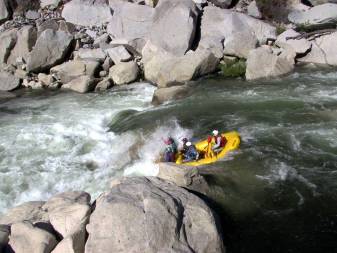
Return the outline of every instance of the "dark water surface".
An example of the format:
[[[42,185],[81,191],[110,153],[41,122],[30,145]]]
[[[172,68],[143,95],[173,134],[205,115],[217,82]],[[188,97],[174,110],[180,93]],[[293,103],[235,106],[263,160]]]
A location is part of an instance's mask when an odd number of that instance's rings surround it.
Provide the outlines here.
[[[214,77],[200,80],[192,84],[193,88],[191,96],[183,100],[156,107],[150,105],[153,88],[146,86],[131,86],[99,95],[91,94],[79,96],[67,93],[50,96],[28,96],[0,104],[0,211],[27,200],[46,198],[55,192],[71,189],[85,189],[95,196],[107,186],[111,177],[136,174],[155,175],[155,160],[163,146],[161,138],[170,133],[175,137],[190,136],[196,140],[205,137],[215,128],[223,131],[238,130],[242,137],[242,148],[224,160],[202,170],[212,187],[209,196],[223,224],[228,252],[337,252],[337,72],[325,70],[321,71],[301,71],[284,78],[271,81],[248,82]]]

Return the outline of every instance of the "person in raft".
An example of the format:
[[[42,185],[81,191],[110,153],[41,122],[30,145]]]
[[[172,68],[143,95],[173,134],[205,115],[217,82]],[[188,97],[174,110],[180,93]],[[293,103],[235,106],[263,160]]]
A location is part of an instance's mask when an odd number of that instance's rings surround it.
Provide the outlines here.
[[[177,151],[177,146],[173,138],[171,137],[170,137],[166,140],[164,140],[164,142],[166,145],[164,153],[164,158],[165,162],[175,162],[175,159]]]
[[[191,142],[187,142],[186,144],[187,148],[187,150],[185,154],[183,154],[184,158],[183,162],[185,163],[186,162],[194,161],[198,160],[199,154],[195,146]]]
[[[225,146],[227,141],[225,137],[220,134],[218,130],[213,130],[212,134],[213,134],[214,145],[212,147],[212,151],[215,153],[219,153]]]
[[[181,141],[182,143],[182,147],[180,151],[180,153],[185,154],[187,152],[188,148],[186,144],[187,144],[188,140],[185,136]]]

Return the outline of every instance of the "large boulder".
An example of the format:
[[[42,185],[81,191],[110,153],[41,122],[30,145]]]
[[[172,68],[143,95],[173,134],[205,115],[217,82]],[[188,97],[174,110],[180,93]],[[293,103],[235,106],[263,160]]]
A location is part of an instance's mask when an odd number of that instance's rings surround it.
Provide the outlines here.
[[[328,27],[335,27],[337,23],[337,4],[330,3],[326,3],[328,4],[319,5],[312,8],[306,11],[302,11],[296,10],[290,13],[289,13],[288,17],[289,21],[297,25],[297,26],[308,27],[317,27],[321,28]]]
[[[62,198],[58,202],[54,197],[54,204],[49,207],[49,214],[50,222],[55,230],[57,232],[61,235],[63,239],[52,252],[57,253],[83,253],[85,244],[86,234],[86,230],[85,228],[89,220],[89,217],[91,213],[91,208],[90,204],[85,201],[64,201],[64,197],[69,196],[70,198],[74,195],[72,191],[68,193],[64,193]]]
[[[60,31],[56,31],[48,29],[42,32],[37,41],[35,46],[28,56],[27,61],[27,71],[32,72],[42,72],[48,70],[52,67],[62,62],[66,57],[72,45],[73,37],[71,34]]]
[[[312,43],[306,39],[305,38],[297,39],[291,39],[293,38],[301,35],[293,29],[289,29],[279,35],[275,43],[278,46],[284,49],[288,50],[292,50],[297,53],[295,54],[302,55],[306,53],[311,49]]]
[[[118,47],[109,48],[105,50],[105,51],[109,56],[115,64],[116,64],[120,62],[124,62],[129,61],[132,57],[128,51],[126,50],[124,46],[116,46]]]
[[[44,230],[34,226],[28,221],[23,221],[25,222],[16,223],[11,226],[11,233],[9,242],[9,246],[13,252],[18,253],[50,253],[57,244],[57,241],[54,235]]]
[[[36,42],[37,38],[37,31],[35,27],[29,25],[21,28],[17,33],[17,42],[11,52],[9,57],[7,61],[8,64],[16,65],[17,63],[17,58],[22,58],[25,62],[29,53],[32,49]]]
[[[0,72],[0,91],[11,91],[19,87],[21,83],[20,79],[14,75],[8,72]]]
[[[81,76],[67,83],[62,86],[62,89],[67,89],[72,90],[79,93],[86,93],[91,91],[94,90],[98,81],[98,80],[86,75],[82,76]]]
[[[242,13],[233,12],[232,10],[222,9],[213,6],[204,7],[204,13],[201,22],[201,35],[199,47],[212,50],[215,55],[219,55],[219,50],[221,50],[223,46],[220,46],[224,40],[225,46],[226,54],[234,55],[246,58],[250,50],[255,48],[257,43],[264,44],[269,40],[276,40],[276,28],[265,22],[251,17]]]
[[[87,227],[89,235],[85,251],[87,253],[110,252],[145,252],[149,253],[160,252],[193,252],[204,253],[224,252],[224,248],[222,242],[215,219],[212,212],[204,202],[196,196],[184,189],[172,183],[155,178],[124,178],[114,183],[110,191],[103,194],[96,200],[96,208],[90,218],[90,222]]]
[[[62,12],[62,16],[66,21],[77,25],[86,26],[101,26],[101,25],[109,22],[112,16],[112,14],[106,0],[73,0],[65,4]]]
[[[186,55],[182,56],[175,56],[170,54],[164,53],[156,53],[152,54],[152,57],[146,58],[144,62],[144,70],[145,78],[153,83],[157,84],[159,88],[163,88],[183,83],[204,75],[214,72],[217,68],[219,61],[210,50],[197,50],[195,51],[189,51]]]
[[[337,36],[337,32],[328,35],[326,35],[319,37],[312,41],[312,46],[311,50],[307,55],[302,58],[297,59],[300,62],[307,63],[322,64],[326,65],[337,66],[337,49],[336,44]]]
[[[132,62],[122,62],[115,65],[110,68],[110,72],[109,75],[112,79],[115,84],[118,85],[127,84],[132,82],[136,80],[139,74],[139,70],[138,66],[135,62],[131,61]]]
[[[6,64],[11,51],[15,45],[17,40],[17,29],[11,29],[0,34],[0,66]]]
[[[10,15],[10,9],[9,11],[7,0],[0,0],[0,24],[1,24],[8,19],[9,19]]]
[[[124,40],[124,45],[128,45],[138,52],[142,52],[141,51],[145,44],[149,35],[150,28],[151,26],[154,13],[154,9],[148,6],[143,5],[139,5],[131,3],[118,1],[110,1],[110,5],[113,11],[113,16],[107,28],[108,32],[114,40],[115,39]]]
[[[198,17],[198,11],[195,3],[191,0],[161,0],[156,7],[150,34],[150,40],[152,44],[166,51],[175,55],[184,55],[191,47],[194,40],[196,29],[196,25]]]
[[[182,85],[178,86],[174,86],[165,88],[160,88],[156,90],[155,91],[153,97],[152,102],[154,105],[158,105],[171,100],[175,100],[183,98],[187,96],[190,88],[186,85]]]
[[[49,218],[47,212],[42,209],[42,207],[45,203],[46,202],[38,201],[33,201],[31,202],[27,202],[23,204],[8,210],[4,216],[0,217],[0,224],[5,224],[9,225],[23,221],[29,221],[33,223],[40,222],[44,222],[49,221]]]
[[[99,66],[99,63],[95,61],[87,61],[73,60],[75,61],[70,61],[54,67],[50,69],[50,72],[56,76],[62,83],[67,83],[81,76],[86,75],[92,77],[94,77],[95,73],[96,73]]]
[[[251,51],[247,60],[246,79],[248,80],[252,80],[264,78],[268,78],[280,76],[291,72],[294,68],[295,63],[294,59],[296,54],[294,53],[290,56],[288,51],[285,51],[278,55],[278,54],[274,53],[272,49],[267,46],[264,46]]]

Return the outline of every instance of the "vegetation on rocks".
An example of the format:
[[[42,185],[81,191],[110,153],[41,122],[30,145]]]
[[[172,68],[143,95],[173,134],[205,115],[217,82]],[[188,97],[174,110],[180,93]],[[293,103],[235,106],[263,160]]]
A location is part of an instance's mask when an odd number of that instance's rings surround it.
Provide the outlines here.
[[[238,77],[244,77],[246,72],[246,61],[243,59],[237,59],[237,58],[232,60],[226,59],[228,60],[222,61],[219,65],[219,67],[221,71],[221,75],[222,75],[225,77],[229,77],[233,78]]]

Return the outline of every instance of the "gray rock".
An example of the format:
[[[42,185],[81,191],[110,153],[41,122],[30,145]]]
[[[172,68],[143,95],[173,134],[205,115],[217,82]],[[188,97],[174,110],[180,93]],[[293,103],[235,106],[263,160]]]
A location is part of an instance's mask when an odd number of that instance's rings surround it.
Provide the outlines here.
[[[10,227],[5,225],[0,225],[0,252],[2,252],[3,248],[8,244],[10,231]]]
[[[179,86],[175,86],[164,88],[160,88],[156,90],[155,91],[153,97],[152,102],[154,105],[158,105],[171,100],[175,100],[183,98],[187,96],[189,92],[190,87],[189,87],[186,85],[183,85]],[[161,177],[161,178],[166,179],[168,178],[165,178]]]
[[[296,10],[290,13],[289,13],[288,17],[289,21],[297,25],[297,26],[314,27],[321,27],[319,28],[329,27],[337,24],[337,4],[330,3],[326,3],[328,4],[319,5],[312,8],[306,11],[300,11]]]
[[[310,2],[313,6],[320,5],[327,3],[337,3],[337,0],[310,0]]]
[[[184,83],[198,77],[211,73],[215,71],[219,63],[219,59],[215,57],[213,53],[208,50],[199,50],[195,51],[190,51],[185,55],[180,57],[161,53],[157,53],[149,59],[145,59],[144,64],[144,69],[145,79],[157,84],[159,88],[163,88],[179,84]]]
[[[112,88],[113,83],[111,79],[112,78],[106,78],[104,79],[98,83],[95,89],[95,92],[101,92],[106,90],[110,88],[111,86]]]
[[[136,63],[132,61],[130,62],[122,62],[115,65],[110,68],[110,72],[109,75],[115,84],[118,85],[127,84],[137,80],[137,78],[139,74],[139,69]]]
[[[107,57],[106,58],[102,66],[103,70],[108,72],[111,67],[113,66],[113,62],[109,56]]]
[[[59,24],[56,19],[51,19],[47,20],[39,24],[39,23],[37,24],[38,36],[36,37],[39,37],[42,32],[48,29],[50,29],[56,31],[58,30],[59,26]]]
[[[10,18],[10,10],[8,8],[7,0],[0,0],[0,24],[1,24]]]
[[[1,66],[1,65],[6,64],[11,51],[15,45],[17,40],[17,29],[11,29],[0,34],[0,68]]]
[[[275,77],[283,75],[291,72],[294,68],[295,63],[294,59],[296,55],[294,52],[291,58],[287,53],[288,52],[283,52],[279,55],[273,54],[272,49],[267,46],[264,46],[251,51],[247,60],[246,79],[249,80],[253,80],[257,79]]]
[[[23,79],[27,78],[28,74],[25,70],[20,69],[16,69],[14,74],[17,78],[22,79]]]
[[[311,42],[304,38],[300,39],[290,39],[288,38],[299,36],[300,34],[292,29],[289,29],[279,35],[275,43],[278,46],[284,49],[291,50],[301,55],[306,53],[310,50],[312,46]]]
[[[4,216],[0,217],[0,224],[4,224],[9,225],[27,220],[33,223],[49,221],[48,213],[42,210],[42,206],[46,203],[45,202],[39,201],[33,201],[31,202],[27,202],[23,204],[13,208],[7,211],[7,212]]]
[[[337,66],[337,49],[336,44],[337,36],[337,32],[328,35],[326,35],[319,37],[312,41],[312,46],[311,50],[307,55],[302,58],[297,59],[300,62],[307,63],[322,64],[326,65]]]
[[[12,74],[7,72],[0,72],[0,91],[11,91],[19,87],[21,82],[20,83],[20,79]]]
[[[156,252],[193,252],[206,253],[225,252],[215,219],[212,212],[202,200],[188,191],[173,184],[156,178],[146,178],[139,177],[135,178],[124,178],[118,181],[115,181],[110,191],[103,194],[96,200],[96,208],[91,216],[89,225],[87,227],[89,235],[85,251],[86,253],[109,252],[145,252],[149,253]]]
[[[194,40],[196,25],[198,17],[198,11],[195,3],[191,0],[161,0],[156,7],[150,34],[150,40],[152,44],[169,52],[175,55],[184,55],[191,47]]]
[[[55,236],[46,231],[33,226],[30,222],[26,221],[24,222],[16,223],[11,226],[11,234],[9,244],[13,252],[20,253],[46,253],[51,252],[53,248],[57,245],[57,241]]]
[[[77,230],[73,233],[64,238],[61,242],[60,241],[51,253],[82,253],[84,252],[85,234],[86,233],[85,229],[83,230]],[[84,238],[83,236],[84,234]]]
[[[41,9],[42,8],[47,8],[45,7],[53,8],[57,8],[61,2],[63,0],[40,0]]]
[[[58,78],[62,83],[67,83],[81,76],[85,75],[90,77],[94,77],[95,73],[96,73],[99,66],[99,63],[95,61],[87,61],[73,60],[75,61],[70,61],[54,67],[50,70],[50,73],[54,74],[54,76]]]
[[[127,45],[134,48],[135,51],[140,52],[144,46],[146,42],[149,35],[149,31],[151,26],[154,13],[154,9],[148,6],[138,5],[126,2],[116,1],[110,1],[110,5],[113,11],[113,16],[107,28],[108,33],[110,34],[113,39],[123,39]]]
[[[73,0],[65,4],[62,12],[62,16],[66,21],[77,25],[86,26],[100,26],[110,21],[112,15],[111,11],[109,7],[106,3],[106,1],[79,0]]]
[[[31,51],[36,42],[37,36],[37,31],[35,27],[31,26],[23,26],[17,33],[17,42],[11,52],[9,57],[7,61],[8,64],[17,65],[17,58],[22,58],[26,63],[26,60],[30,51]]]
[[[38,79],[41,84],[42,82],[42,85],[47,86],[47,87],[52,85],[52,84],[54,81],[54,79],[52,75],[48,75],[43,73],[39,73],[38,75]]]
[[[256,1],[253,1],[248,5],[247,10],[248,15],[253,17],[256,18],[261,19],[262,17],[262,15],[258,7],[257,6]]]
[[[85,49],[81,48],[78,52],[78,57],[83,60],[92,61],[100,62],[103,63],[106,57],[106,55],[102,49],[101,48],[93,49]]]
[[[115,64],[122,62],[126,62],[130,60],[131,60],[132,56],[130,54],[125,48],[126,47],[120,46],[116,46],[118,47],[110,48],[106,49],[105,51],[109,56]]]
[[[70,192],[65,192],[57,194],[52,197],[43,205],[42,209],[48,212],[52,212],[52,211],[64,206],[71,205],[75,204],[90,205],[91,197],[89,193],[82,191],[68,191]]]
[[[157,177],[174,183],[181,187],[184,187],[205,194],[209,189],[208,185],[204,177],[200,173],[198,167],[191,168],[190,166],[178,165],[170,163],[158,163],[159,171]]]
[[[47,70],[56,65],[62,62],[66,57],[71,47],[73,39],[73,35],[60,31],[55,31],[48,29],[41,33],[38,39],[34,48],[30,53],[27,60],[27,70],[30,72],[41,72]]]
[[[61,31],[74,35],[76,31],[76,26],[74,24],[67,22],[63,20],[59,20],[61,21],[58,21],[58,30]]]
[[[99,46],[100,48],[101,44],[105,44],[109,42],[110,41],[110,37],[109,35],[105,33],[105,34],[102,35],[96,38],[93,44],[93,46],[98,48]]]
[[[30,10],[28,10],[25,15],[27,19],[34,20],[36,20],[40,18],[40,14],[36,11]]]
[[[62,89],[67,89],[72,90],[79,93],[86,93],[91,91],[94,90],[98,81],[98,80],[93,78],[89,76],[81,76],[67,83],[62,86]]]

